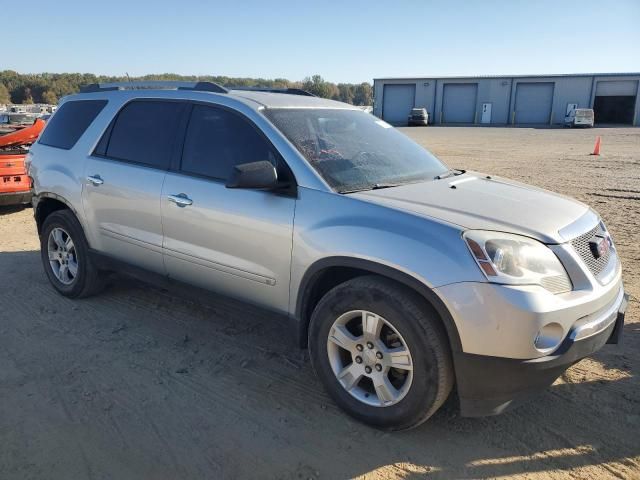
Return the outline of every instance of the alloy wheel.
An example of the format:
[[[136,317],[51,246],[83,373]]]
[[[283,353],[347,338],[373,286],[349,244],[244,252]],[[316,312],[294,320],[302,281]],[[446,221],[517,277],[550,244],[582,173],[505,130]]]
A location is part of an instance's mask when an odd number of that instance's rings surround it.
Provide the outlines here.
[[[63,228],[58,227],[51,229],[47,242],[48,257],[50,266],[56,278],[64,285],[69,285],[73,283],[77,276],[78,270],[78,261],[74,243],[70,235]]]
[[[389,321],[371,311],[355,310],[345,313],[336,319],[329,332],[327,343],[327,351],[332,370],[338,381],[349,394],[361,402],[371,406],[386,407],[396,404],[404,398],[410,389],[413,376],[413,360],[407,344],[398,331]]]

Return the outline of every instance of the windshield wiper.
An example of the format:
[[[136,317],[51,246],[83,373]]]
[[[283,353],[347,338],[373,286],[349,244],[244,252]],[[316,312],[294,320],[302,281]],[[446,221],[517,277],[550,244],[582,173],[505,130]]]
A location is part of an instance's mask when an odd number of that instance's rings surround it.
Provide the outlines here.
[[[434,177],[435,180],[438,180],[460,175],[464,174],[467,170],[455,169],[450,169],[445,172]]]
[[[395,183],[388,182],[386,183],[379,183],[368,185],[358,188],[347,189],[343,190],[339,190],[339,193],[344,194],[360,192],[388,188],[396,187],[406,184],[401,182]]]
[[[377,183],[373,185],[371,189],[374,190],[379,189],[390,188],[400,186],[405,184],[400,182],[396,183],[387,182],[385,183]]]

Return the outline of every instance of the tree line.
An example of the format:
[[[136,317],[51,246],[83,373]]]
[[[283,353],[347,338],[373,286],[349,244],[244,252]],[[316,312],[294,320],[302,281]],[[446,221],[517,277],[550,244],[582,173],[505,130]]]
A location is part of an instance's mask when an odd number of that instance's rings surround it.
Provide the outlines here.
[[[182,81],[211,81],[226,87],[296,88],[300,88],[308,91],[317,96],[336,100],[356,105],[372,105],[373,101],[372,85],[365,82],[358,84],[340,83],[336,84],[326,81],[319,75],[308,77],[301,81],[292,81],[281,78],[272,79],[254,78],[238,78],[222,76],[186,76],[168,73],[147,75],[140,77],[116,76],[109,76],[75,73],[53,73],[21,74],[10,70],[0,71],[0,104],[14,103],[19,104],[45,103],[50,104],[57,104],[58,100],[64,96],[78,92],[81,86],[94,83],[101,83],[131,81],[165,80]]]

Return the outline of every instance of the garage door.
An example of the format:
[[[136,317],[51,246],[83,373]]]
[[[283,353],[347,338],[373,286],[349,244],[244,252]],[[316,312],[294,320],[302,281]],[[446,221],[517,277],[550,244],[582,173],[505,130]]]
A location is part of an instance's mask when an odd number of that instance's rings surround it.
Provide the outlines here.
[[[638,82],[634,80],[626,80],[624,81],[598,81],[596,85],[596,96],[635,96]]]
[[[393,125],[406,125],[408,122],[408,117],[411,110],[414,106],[415,96],[415,84],[403,84],[395,85],[389,84],[384,86],[383,93],[383,108],[382,115],[384,120]]]
[[[477,90],[477,84],[444,84],[442,115],[442,123],[475,123]]]
[[[634,115],[638,85],[638,81],[632,80],[625,80],[623,81],[598,81],[596,85],[596,95],[594,101],[594,114],[596,123],[623,124],[632,124]]]
[[[516,88],[515,111],[515,124],[550,124],[552,107],[554,83],[518,83]]]

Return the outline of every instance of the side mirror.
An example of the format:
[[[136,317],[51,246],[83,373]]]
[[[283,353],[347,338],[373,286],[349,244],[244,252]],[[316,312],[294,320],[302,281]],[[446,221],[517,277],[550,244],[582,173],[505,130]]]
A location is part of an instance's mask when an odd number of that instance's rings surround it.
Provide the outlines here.
[[[279,187],[276,168],[268,161],[260,161],[236,165],[231,175],[226,184],[226,188],[255,189],[259,189],[270,190]]]

